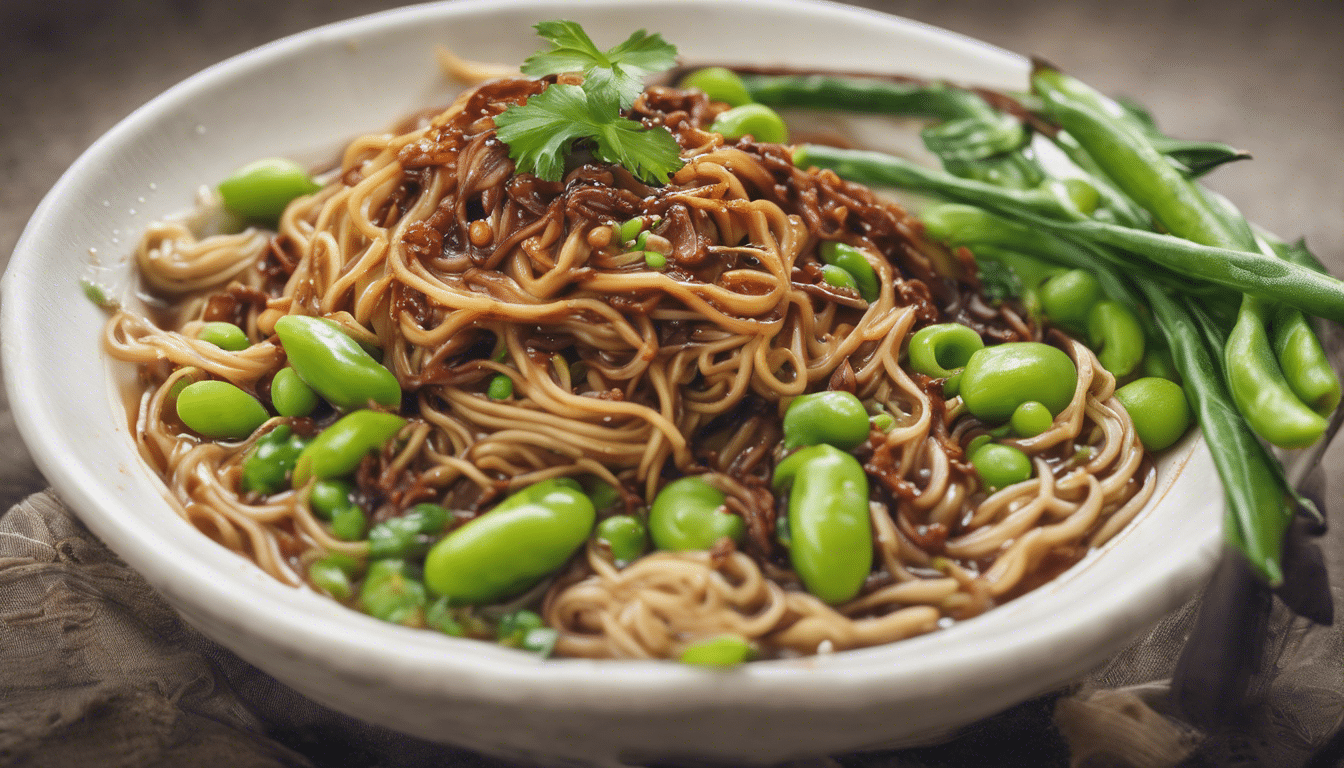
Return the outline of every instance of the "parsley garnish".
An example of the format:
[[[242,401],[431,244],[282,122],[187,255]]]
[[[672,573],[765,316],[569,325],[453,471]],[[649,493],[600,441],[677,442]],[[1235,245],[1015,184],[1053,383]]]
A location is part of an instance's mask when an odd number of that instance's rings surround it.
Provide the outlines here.
[[[619,164],[645,182],[666,183],[669,174],[681,167],[678,144],[666,128],[645,129],[641,123],[621,116],[621,108],[628,108],[643,89],[642,77],[670,67],[675,63],[676,49],[658,36],[639,31],[621,44],[604,52],[598,50],[579,24],[568,21],[549,21],[535,25],[539,35],[551,42],[552,48],[526,59],[521,71],[534,76],[580,71],[584,74],[583,86],[554,84],[522,105],[512,105],[495,118],[498,138],[506,144],[519,172],[530,172],[545,180],[558,182],[563,176],[565,158],[577,140],[591,140],[594,154],[604,162]]]

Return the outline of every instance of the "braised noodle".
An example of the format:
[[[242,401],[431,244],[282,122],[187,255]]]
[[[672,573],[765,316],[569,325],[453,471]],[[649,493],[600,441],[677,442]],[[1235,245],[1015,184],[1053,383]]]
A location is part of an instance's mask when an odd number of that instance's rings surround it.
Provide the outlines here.
[[[891,643],[975,615],[1043,583],[1116,534],[1148,502],[1155,485],[1155,471],[1113,393],[1115,382],[1084,345],[1030,323],[1007,303],[992,307],[977,295],[973,280],[939,276],[955,260],[922,238],[919,224],[896,205],[829,172],[796,170],[785,147],[725,139],[704,129],[719,108],[697,92],[651,87],[635,105],[636,116],[671,129],[687,162],[665,187],[646,186],[620,167],[580,163],[558,184],[515,173],[506,148],[494,138],[492,116],[541,89],[544,82],[515,78],[488,82],[461,95],[447,110],[402,132],[368,135],[351,142],[323,189],[288,206],[274,235],[256,230],[200,238],[180,222],[152,226],[140,242],[136,258],[146,290],[170,306],[158,324],[132,311],[118,311],[106,327],[105,346],[115,358],[139,364],[146,384],[134,425],[139,451],[163,475],[181,515],[282,582],[301,586],[308,563],[327,552],[364,553],[368,544],[338,540],[308,508],[303,488],[266,497],[240,492],[241,461],[256,439],[279,423],[310,434],[337,417],[274,418],[245,441],[204,441],[182,425],[172,407],[174,386],[206,374],[266,398],[270,379],[286,362],[272,327],[286,312],[329,317],[357,339],[378,346],[406,392],[402,413],[412,419],[383,454],[366,458],[357,475],[360,499],[376,522],[426,500],[441,503],[464,523],[518,487],[556,476],[598,477],[622,489],[622,512],[642,511],[663,484],[685,474],[701,474],[746,522],[747,539],[703,552],[653,552],[620,569],[592,542],[561,572],[525,597],[559,633],[557,654],[589,657],[674,657],[691,641],[731,631],[755,642],[775,656]],[[896,421],[854,451],[870,475],[874,569],[857,599],[832,607],[803,590],[774,534],[780,506],[768,483],[782,454],[780,416],[793,396],[829,388],[847,390]],[[1072,401],[1045,434],[1009,441],[1032,456],[1035,477],[987,496],[963,452],[968,441],[991,428],[942,395],[941,382],[902,368],[904,343],[918,327],[948,320],[970,325],[992,342],[1044,338],[1069,352],[1080,374]],[[821,280],[817,249],[824,240],[842,240],[872,253],[882,292],[872,303]],[[671,246],[666,271],[655,271],[611,241],[611,225],[634,216],[661,217],[654,232]],[[255,343],[232,353],[194,338],[201,322],[234,321]],[[484,390],[498,373],[512,378],[514,398],[494,401]]]

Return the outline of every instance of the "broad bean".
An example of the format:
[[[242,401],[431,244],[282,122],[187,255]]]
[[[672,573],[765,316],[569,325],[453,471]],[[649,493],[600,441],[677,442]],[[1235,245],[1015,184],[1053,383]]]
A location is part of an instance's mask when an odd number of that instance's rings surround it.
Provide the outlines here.
[[[360,410],[348,414],[324,430],[310,442],[299,456],[294,469],[293,482],[295,486],[304,485],[310,478],[327,479],[346,475],[355,470],[364,456],[384,445],[406,424],[406,419],[394,414],[368,410]]]
[[[292,429],[287,425],[280,425],[258,440],[242,462],[242,486],[244,490],[267,494],[277,493],[288,485],[289,474],[293,469],[298,457],[309,441],[292,433]]]
[[[1091,347],[1097,351],[1098,358],[1104,368],[1117,377],[1126,377],[1143,361],[1145,345],[1144,331],[1137,318],[1124,304],[1113,300],[1102,300],[1092,307],[1087,316],[1087,330]]]
[[[649,512],[648,523],[649,533],[656,548],[670,551],[709,550],[721,539],[726,537],[740,543],[745,536],[745,524],[742,518],[727,509],[725,495],[698,476],[687,476],[669,483],[659,491]]]
[[[291,367],[285,367],[274,375],[271,385],[271,401],[277,412],[282,416],[293,417],[307,416],[315,410],[318,404],[318,398],[313,389],[303,382],[296,371]]]
[[[404,558],[413,558],[422,556],[443,531],[447,525],[450,515],[448,510],[436,504],[422,503],[414,506],[401,516],[385,520],[373,526],[368,533],[369,559]]]
[[[293,161],[281,158],[269,158],[256,161],[240,168],[218,185],[218,190],[225,205],[228,209],[248,219],[269,223],[277,221],[288,204],[295,198],[312,193],[321,188],[302,167]]]
[[[782,118],[772,109],[761,104],[751,103],[731,108],[718,116],[710,127],[710,131],[723,135],[726,139],[733,140],[750,135],[758,142],[767,143],[784,143],[788,136],[787,127]]]
[[[1182,388],[1173,382],[1164,378],[1149,377],[1138,379],[1116,390],[1114,395],[1130,416],[1140,440],[1149,451],[1161,451],[1175,443],[1188,429],[1192,420],[1191,410]]]
[[[970,327],[955,323],[943,323],[923,327],[912,336],[908,345],[908,355],[911,366],[917,372],[936,378],[949,378],[965,366],[973,354],[985,346],[979,334]]]
[[[1021,450],[1009,445],[989,443],[977,448],[971,457],[971,463],[987,488],[993,491],[1027,480],[1032,476],[1033,468],[1029,457]]]
[[[1100,283],[1092,273],[1082,269],[1073,269],[1050,278],[1040,288],[1040,298],[1042,309],[1054,324],[1071,329],[1083,329],[1086,325],[1089,312],[1104,296]]]
[[[960,396],[970,412],[984,421],[1000,423],[1008,420],[1016,409],[1024,402],[1037,401],[1045,405],[1052,415],[1056,415],[1071,402],[1077,382],[1077,371],[1071,359],[1060,349],[1038,342],[1011,342],[981,349],[972,354],[964,369],[960,383]]]
[[[706,667],[733,667],[751,660],[755,654],[755,647],[746,639],[736,634],[726,634],[693,642],[686,646],[679,658],[682,663]]]
[[[188,427],[205,437],[241,439],[247,437],[269,418],[266,409],[256,398],[234,385],[224,381],[209,380],[192,383],[184,387],[177,396],[176,412],[180,420]]]
[[[222,349],[229,351],[239,351],[249,347],[250,343],[245,332],[236,325],[226,322],[216,321],[205,323],[198,332],[197,338],[203,341],[209,342]]]
[[[573,479],[565,478],[542,481],[512,495],[486,513],[451,532],[431,549],[425,561],[426,583],[431,591],[458,604],[481,604],[494,602],[526,590],[562,566],[587,539],[593,528],[596,515],[592,503]]]
[[[727,103],[732,107],[736,107],[751,103],[753,100],[741,78],[734,71],[721,67],[708,67],[691,72],[681,80],[680,88],[697,88],[704,92],[710,99]]]
[[[400,407],[402,394],[396,377],[372,357],[334,322],[321,318],[298,315],[287,315],[276,321],[275,328],[290,362],[300,379],[333,405],[342,410],[350,410],[367,407],[370,401],[392,408]]]
[[[606,545],[617,565],[622,566],[634,561],[644,554],[647,547],[647,528],[640,518],[630,515],[616,515],[602,520],[596,527],[596,540]]]
[[[785,413],[782,426],[785,448],[789,450],[802,446],[826,443],[846,450],[862,444],[867,438],[870,426],[868,413],[860,400],[852,393],[841,391],[825,391],[799,396],[790,403]]]
[[[880,293],[877,277],[870,263],[862,250],[856,247],[836,241],[824,241],[819,248],[819,254],[823,262],[827,265],[841,268],[852,276],[856,284],[856,288],[864,300],[870,302],[875,301]]]
[[[853,456],[830,445],[817,445],[800,449],[780,462],[775,471],[772,485],[776,492],[788,492],[788,522],[791,563],[809,592],[828,603],[837,604],[850,600],[858,594],[871,568],[873,552],[873,536],[869,513],[869,491],[866,473]]]

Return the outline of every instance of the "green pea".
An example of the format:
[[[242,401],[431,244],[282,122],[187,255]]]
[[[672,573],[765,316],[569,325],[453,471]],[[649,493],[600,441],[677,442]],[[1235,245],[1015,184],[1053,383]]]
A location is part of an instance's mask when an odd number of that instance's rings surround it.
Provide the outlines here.
[[[258,440],[244,460],[242,467],[242,486],[244,490],[273,495],[287,486],[289,474],[293,469],[299,455],[307,444],[308,440],[293,434],[289,425],[280,425]]]
[[[687,476],[669,483],[659,491],[649,511],[648,522],[649,533],[656,548],[669,551],[708,550],[725,537],[741,543],[745,536],[745,524],[742,518],[727,509],[725,495],[697,476]]]
[[[332,520],[336,511],[351,504],[352,484],[347,481],[339,479],[331,479],[315,481],[309,493],[308,503],[314,514],[320,518],[328,521]]]
[[[513,382],[511,378],[504,374],[496,374],[492,379],[488,387],[487,396],[493,400],[507,400],[513,396]]]
[[[448,510],[438,505],[424,503],[417,504],[400,517],[387,519],[373,526],[368,535],[370,559],[401,558],[417,558],[425,554],[447,525],[450,515]]]
[[[855,288],[864,300],[870,302],[875,301],[881,293],[876,275],[870,263],[862,250],[853,246],[835,241],[824,241],[819,248],[819,254],[823,262],[828,265],[841,268],[851,276],[855,282]]]
[[[630,563],[642,556],[647,548],[647,530],[642,520],[637,517],[629,515],[616,515],[602,520],[598,525],[595,533],[597,541],[606,544],[615,562],[619,565]]]
[[[655,251],[646,251],[644,253],[644,259],[647,267],[652,270],[657,271],[664,271],[667,267],[667,260],[666,256]]]
[[[750,135],[758,142],[767,143],[784,143],[788,137],[787,126],[778,113],[765,105],[752,103],[734,107],[720,114],[710,127],[710,131],[723,135],[726,139],[733,140]]]
[[[843,449],[853,448],[861,444],[867,439],[869,431],[869,420],[867,412],[861,401],[853,394],[842,391],[826,391],[799,396],[790,403],[783,418],[784,446],[789,450],[802,446],[824,443]]]
[[[349,410],[368,407],[370,401],[392,408],[400,407],[402,396],[400,386],[395,376],[377,361],[335,323],[326,319],[299,315],[286,315],[275,322],[275,329],[292,366],[301,380],[338,409]]]
[[[536,653],[544,658],[551,654],[558,639],[558,633],[555,629],[546,627],[541,617],[533,611],[522,609],[505,614],[500,618],[496,631],[497,642],[502,645]]]
[[[1036,401],[1029,401],[1021,404],[1012,414],[1010,421],[1013,432],[1022,437],[1032,437],[1048,430],[1053,425],[1053,416],[1045,405]]]
[[[1116,390],[1115,396],[1129,414],[1139,438],[1147,449],[1154,452],[1164,450],[1173,444],[1186,432],[1192,421],[1189,405],[1182,388],[1173,382],[1163,378],[1149,377],[1138,379]]]
[[[280,415],[290,417],[300,417],[309,415],[314,411],[318,403],[318,398],[314,390],[304,383],[293,368],[285,367],[274,375],[271,385],[271,398],[273,406]]]
[[[336,599],[342,601],[348,600],[353,594],[352,578],[359,572],[359,563],[355,558],[339,553],[332,553],[310,564],[308,571],[310,581]]]
[[[229,210],[251,220],[266,222],[276,222],[288,204],[296,198],[313,193],[321,188],[300,165],[290,160],[279,158],[257,160],[240,168],[217,187],[225,205]]]
[[[869,509],[869,488],[866,474],[855,457],[830,445],[816,445],[800,449],[780,462],[775,470],[772,486],[777,493],[788,491],[788,522],[791,563],[808,591],[827,603],[836,604],[848,601],[859,593],[871,569],[873,553],[873,537]]]
[[[208,380],[192,383],[183,388],[177,397],[176,406],[177,415],[186,426],[205,437],[241,439],[247,437],[269,418],[266,409],[256,398],[234,385],[223,381]]]
[[[680,657],[681,663],[706,667],[733,667],[751,660],[755,654],[755,649],[749,641],[738,635],[728,634],[693,642],[684,649]]]
[[[721,67],[708,67],[691,72],[680,81],[680,88],[697,88],[705,93],[710,99],[727,103],[734,107],[752,103],[753,100],[741,78],[734,71]]]
[[[911,337],[908,347],[908,355],[911,366],[915,371],[931,377],[950,379],[959,369],[964,368],[973,354],[984,347],[984,343],[978,332],[967,326],[955,323],[944,323],[927,326],[918,331]]]
[[[1117,377],[1125,377],[1135,369],[1144,357],[1145,339],[1143,329],[1134,313],[1121,303],[1111,300],[1105,300],[1096,304],[1088,314],[1087,327],[1090,345],[1097,352],[1098,358],[1104,368]]]
[[[621,243],[629,243],[639,236],[644,229],[644,223],[641,217],[635,217],[624,222],[617,227],[617,234]]]
[[[422,626],[424,622],[424,610],[427,598],[425,588],[410,565],[402,560],[389,559],[372,562],[362,584],[359,597],[360,607],[368,614],[382,620],[408,626]]]
[[[838,266],[829,264],[822,267],[822,275],[823,281],[832,286],[849,289],[858,292],[858,285],[853,275],[844,269]]]
[[[250,342],[246,334],[242,329],[232,323],[216,321],[206,323],[202,326],[197,335],[198,339],[211,343],[222,349],[230,351],[239,351],[250,347]]]
[[[362,508],[352,503],[334,510],[331,522],[331,531],[334,536],[344,541],[358,541],[364,539],[367,526],[367,517]]]
[[[960,384],[960,395],[969,412],[982,420],[997,423],[1005,422],[1022,403],[1035,400],[1044,404],[1052,415],[1056,415],[1071,402],[1077,382],[1077,371],[1071,359],[1060,349],[1038,342],[1011,342],[981,349],[972,354],[965,367]]]
[[[406,419],[395,414],[366,410],[361,410],[348,414],[324,430],[306,446],[296,462],[293,483],[300,487],[311,478],[326,479],[347,475],[355,470],[365,455],[380,448],[406,424]]]
[[[1033,468],[1030,459],[1023,451],[1008,445],[990,443],[979,447],[971,457],[971,463],[988,489],[997,490],[1027,480],[1032,476]]]
[[[596,514],[591,501],[570,477],[542,481],[512,495],[489,511],[451,532],[431,549],[425,561],[426,584],[435,594],[447,597],[456,604],[486,604],[523,592],[562,566],[586,541],[593,529]]]
[[[604,480],[595,477],[582,484],[596,510],[601,511],[615,507],[622,502],[621,492],[614,486]]]
[[[1043,284],[1039,293],[1042,308],[1051,321],[1059,326],[1074,329],[1081,329],[1085,327],[1089,312],[1096,303],[1104,298],[1100,283],[1092,273],[1079,269],[1074,269],[1052,277]]]

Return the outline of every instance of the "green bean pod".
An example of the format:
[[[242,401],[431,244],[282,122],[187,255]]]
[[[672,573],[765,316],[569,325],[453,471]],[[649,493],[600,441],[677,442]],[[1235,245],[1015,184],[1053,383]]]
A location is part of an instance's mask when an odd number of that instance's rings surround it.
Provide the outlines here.
[[[387,407],[395,408],[401,405],[401,389],[396,377],[385,367],[375,360],[334,322],[321,318],[298,315],[287,315],[276,321],[275,328],[292,366],[304,382],[334,406],[345,411],[367,407],[371,401]]]
[[[1272,325],[1272,343],[1274,352],[1287,382],[1297,396],[1318,414],[1328,416],[1339,405],[1341,398],[1341,385],[1318,339],[1301,312],[1289,307],[1279,307],[1274,315]]]
[[[1257,434],[1278,447],[1289,449],[1307,447],[1322,437],[1328,424],[1327,420],[1302,402],[1284,378],[1275,359],[1266,331],[1266,306],[1259,300],[1249,296],[1243,301],[1242,310],[1228,338],[1224,353],[1225,374],[1232,397],[1246,421]]]
[[[873,536],[869,511],[869,492],[867,476],[859,462],[852,455],[828,445],[816,445],[801,449],[787,457],[776,467],[772,484],[777,493],[788,492],[788,518],[791,563],[809,592],[831,605],[846,602],[858,594],[871,568],[873,553]]]
[[[723,537],[740,543],[745,537],[745,524],[742,518],[726,509],[726,495],[697,476],[688,476],[669,483],[659,491],[649,511],[648,522],[649,533],[656,548],[669,551],[709,550]]]
[[[1087,328],[1090,345],[1097,354],[1102,366],[1114,376],[1123,378],[1131,373],[1143,359],[1145,348],[1144,330],[1133,312],[1118,301],[1105,300],[1093,305],[1087,316]]]
[[[361,410],[348,414],[324,430],[308,444],[296,461],[293,477],[294,486],[301,486],[313,477],[323,480],[346,475],[354,471],[364,456],[384,445],[406,424],[406,419],[395,414],[366,410]]]
[[[176,401],[176,413],[185,425],[205,437],[241,439],[247,437],[269,418],[266,409],[256,398],[234,385],[223,381],[207,380],[189,384],[178,393]]]
[[[826,391],[799,396],[790,403],[785,413],[782,425],[785,448],[790,450],[801,446],[825,443],[844,449],[856,447],[867,439],[869,432],[869,416],[861,401],[852,393],[840,391]]]
[[[524,591],[561,567],[587,540],[594,526],[596,514],[592,503],[577,484],[553,479],[540,482],[512,495],[481,516],[452,531],[431,549],[425,561],[425,579],[430,590],[456,604],[488,604]]]

